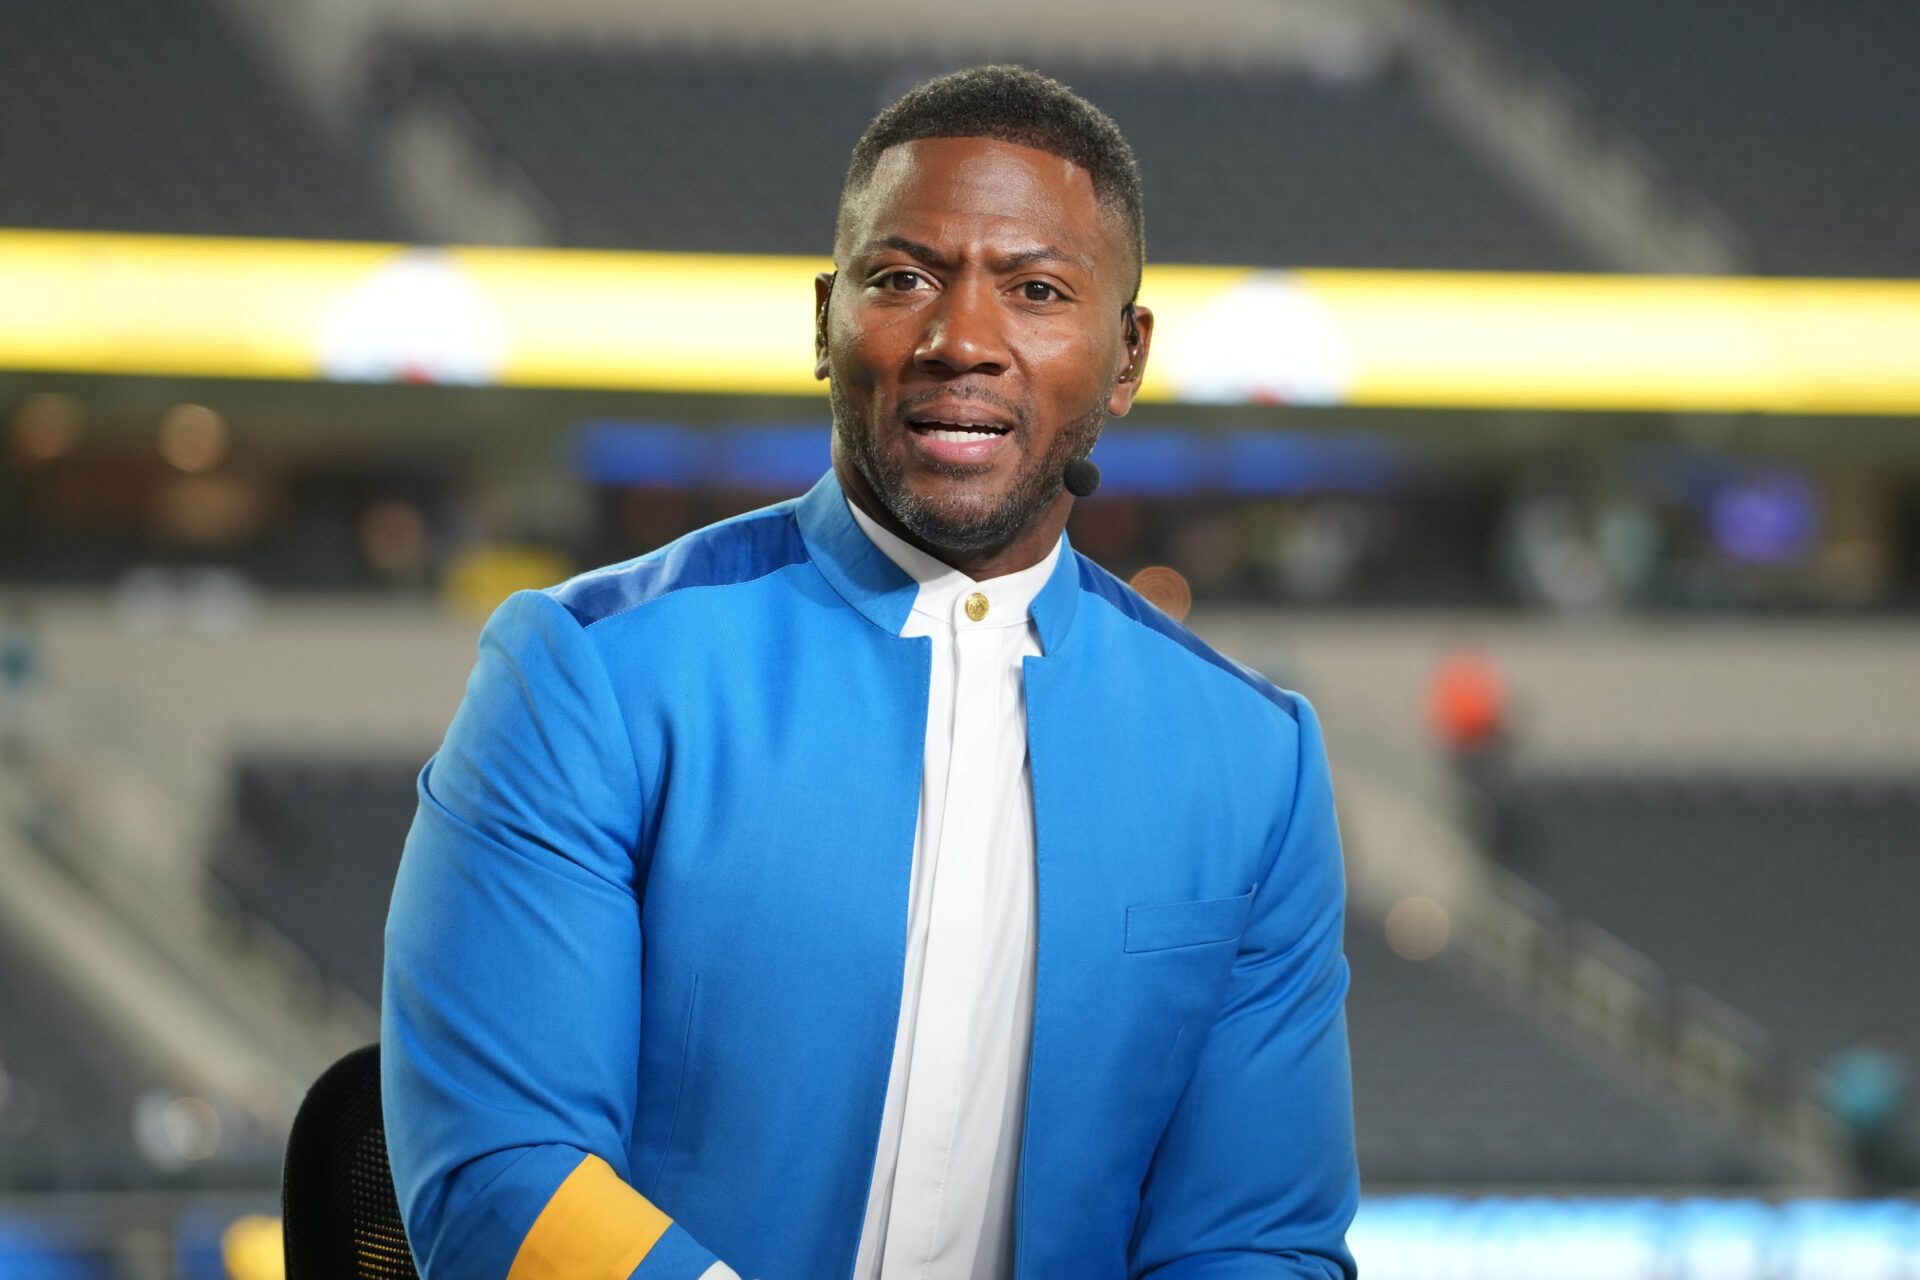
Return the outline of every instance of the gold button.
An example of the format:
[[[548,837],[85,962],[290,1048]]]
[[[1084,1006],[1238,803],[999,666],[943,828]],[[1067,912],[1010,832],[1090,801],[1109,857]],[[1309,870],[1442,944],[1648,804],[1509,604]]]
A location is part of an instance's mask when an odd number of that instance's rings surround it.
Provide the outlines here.
[[[970,595],[965,602],[965,610],[969,618],[974,621],[980,621],[987,615],[990,603],[984,594],[976,592]]]

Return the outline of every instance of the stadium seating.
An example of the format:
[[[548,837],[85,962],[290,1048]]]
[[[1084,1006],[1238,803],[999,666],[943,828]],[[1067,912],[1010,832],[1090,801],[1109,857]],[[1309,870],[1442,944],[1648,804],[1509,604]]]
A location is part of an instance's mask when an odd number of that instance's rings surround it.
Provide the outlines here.
[[[1372,1184],[1750,1185],[1767,1177],[1760,1157],[1675,1101],[1647,1094],[1639,1083],[1589,1059],[1441,959],[1416,965],[1388,951],[1377,923],[1357,917],[1349,925],[1348,950],[1354,974],[1350,1016],[1363,1171]],[[413,814],[415,764],[278,757],[246,759],[237,772],[237,837],[225,840],[214,873],[236,896],[310,956],[322,970],[371,1001],[378,1000],[382,929],[398,858]]]
[[[1909,275],[1920,269],[1920,84],[1907,53],[1920,43],[1920,11],[1904,0],[1858,0],[1841,20],[1806,0],[1767,0],[1739,17],[1661,0],[1454,0],[1527,69],[1558,74],[1608,124],[1644,148],[1676,188],[1701,193],[1751,237],[1754,266],[1776,274]],[[380,80],[449,95],[550,204],[559,242],[579,246],[821,254],[849,147],[876,108],[942,65],[881,58],[512,44],[458,38],[410,46]],[[325,139],[214,0],[15,0],[0,47],[0,149],[7,157],[0,225],[335,238],[406,239],[407,230],[363,157]],[[1151,254],[1156,260],[1321,266],[1589,269],[1594,263],[1433,118],[1392,65],[1344,79],[1267,70],[1045,66],[1111,111],[1135,144],[1147,178]]]
[[[1356,914],[1349,917],[1346,947],[1353,976],[1348,1011],[1361,1171],[1367,1186],[1693,1186],[1762,1184],[1769,1175],[1763,1154],[1680,1100],[1652,1093],[1645,1084],[1595,1059],[1453,965],[1447,954],[1421,963],[1403,959],[1388,948],[1378,922]]]
[[[135,1103],[148,1084],[121,1055],[114,1031],[68,997],[68,983],[19,942],[0,929],[0,1188],[0,1192],[99,1190],[142,1185],[154,1178],[137,1154],[132,1129]]]
[[[876,59],[743,55],[451,42],[413,48],[410,83],[459,102],[499,150],[553,204],[563,244],[689,251],[826,254],[837,200],[852,145],[876,110],[939,67],[903,66]],[[1421,110],[1410,88],[1390,71],[1361,81],[1332,83],[1275,71],[1158,69],[1150,75],[1053,65],[1043,66],[1113,114],[1140,156],[1146,187],[1150,257],[1156,261],[1373,267],[1578,268],[1591,264]]]
[[[404,235],[364,165],[328,144],[298,109],[287,90],[211,0],[9,0],[0,23],[0,156],[4,156],[4,181],[0,181],[0,225],[87,230],[387,239]]]
[[[211,874],[245,911],[260,918],[312,960],[321,972],[373,1005],[379,1003],[385,918],[400,854],[416,808],[414,780],[421,763],[275,757],[249,758],[236,767],[233,824],[217,844]]]
[[[1920,76],[1914,73],[1914,52],[1920,45],[1920,7],[1907,0],[1853,0],[1839,7],[1802,0],[1760,0],[1740,6],[1637,0],[1461,0],[1462,10],[1518,55],[1523,66],[1555,70],[1576,88],[1601,117],[1651,152],[1670,180],[1699,191],[1752,237],[1756,269],[1770,273],[1809,275],[1913,275],[1920,266]]]
[[[1590,920],[1654,961],[1673,979],[1698,986],[1759,1023],[1791,1059],[1814,1066],[1836,1051],[1871,1039],[1920,1061],[1920,1007],[1913,999],[1920,947],[1912,888],[1920,826],[1920,785],[1909,778],[1818,779],[1782,776],[1522,773],[1504,791],[1517,871],[1552,897],[1569,916]]]

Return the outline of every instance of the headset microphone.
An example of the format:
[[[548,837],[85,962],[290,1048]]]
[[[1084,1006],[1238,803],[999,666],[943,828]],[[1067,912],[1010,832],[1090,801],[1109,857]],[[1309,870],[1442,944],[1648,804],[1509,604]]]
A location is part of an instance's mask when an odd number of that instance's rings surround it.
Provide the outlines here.
[[[1067,464],[1063,473],[1064,488],[1076,497],[1087,497],[1097,489],[1101,480],[1100,468],[1088,458],[1077,458]]]

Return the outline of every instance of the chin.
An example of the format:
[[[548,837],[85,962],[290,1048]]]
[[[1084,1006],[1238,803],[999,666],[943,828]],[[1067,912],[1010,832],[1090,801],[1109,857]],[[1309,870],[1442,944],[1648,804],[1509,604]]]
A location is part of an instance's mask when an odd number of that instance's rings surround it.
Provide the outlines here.
[[[923,507],[945,519],[958,522],[984,521],[993,516],[1008,499],[1011,486],[1003,479],[991,473],[965,477],[955,477],[936,473],[911,477],[906,486]]]
[[[910,487],[911,501],[895,514],[909,530],[931,545],[953,552],[970,553],[990,550],[1002,546],[1019,533],[1035,513],[1017,509],[1015,495],[1003,484],[968,492],[944,486],[933,493]]]
[[[937,534],[941,544],[957,547],[971,542],[979,530],[993,522],[995,511],[993,504],[983,502],[957,501],[948,495],[915,492],[908,512],[904,513],[903,522],[922,536],[931,539]]]

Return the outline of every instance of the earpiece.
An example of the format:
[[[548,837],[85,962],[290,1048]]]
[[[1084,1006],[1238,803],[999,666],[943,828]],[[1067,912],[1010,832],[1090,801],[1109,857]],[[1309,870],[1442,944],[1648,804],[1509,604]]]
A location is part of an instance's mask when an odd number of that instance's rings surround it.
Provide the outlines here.
[[[1122,307],[1122,312],[1127,325],[1126,338],[1129,360],[1119,380],[1125,382],[1132,379],[1140,336],[1135,316],[1135,304],[1130,302]]]

